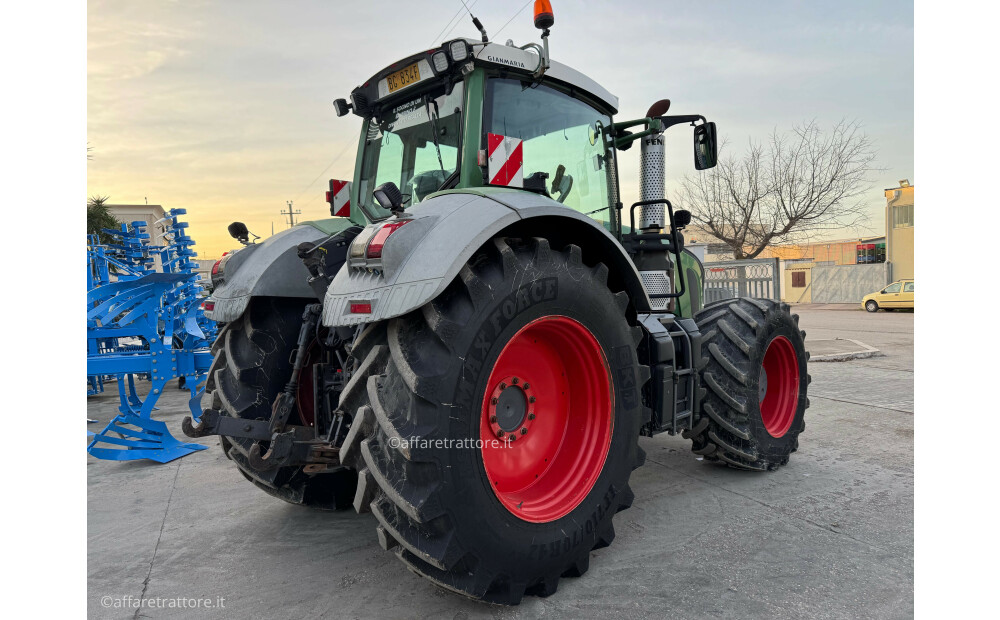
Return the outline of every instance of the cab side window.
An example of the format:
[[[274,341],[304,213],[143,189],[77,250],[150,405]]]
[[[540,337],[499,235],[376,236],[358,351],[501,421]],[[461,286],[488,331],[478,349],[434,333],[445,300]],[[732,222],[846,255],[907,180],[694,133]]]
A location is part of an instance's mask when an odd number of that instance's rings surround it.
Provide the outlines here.
[[[901,283],[897,282],[890,285],[885,289],[885,293],[899,293],[901,288]]]
[[[903,288],[903,292],[914,292],[914,283],[912,282],[908,282],[904,284]]]
[[[611,118],[582,101],[550,87],[510,79],[496,78],[489,81],[488,105],[484,126],[486,133],[521,140],[522,158],[522,175],[524,187],[544,185],[546,194],[569,207],[603,221],[609,218],[608,169],[602,136],[596,133],[611,123]],[[491,184],[507,185],[502,180],[494,182],[491,178]]]

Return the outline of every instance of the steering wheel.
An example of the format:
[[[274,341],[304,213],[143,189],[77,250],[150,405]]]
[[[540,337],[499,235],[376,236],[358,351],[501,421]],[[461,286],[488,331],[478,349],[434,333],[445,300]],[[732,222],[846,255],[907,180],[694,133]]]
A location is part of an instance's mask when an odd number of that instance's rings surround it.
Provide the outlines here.
[[[571,175],[565,173],[566,167],[560,163],[553,178],[551,195],[558,193],[557,202],[563,203],[571,191],[573,184],[573,179]]]

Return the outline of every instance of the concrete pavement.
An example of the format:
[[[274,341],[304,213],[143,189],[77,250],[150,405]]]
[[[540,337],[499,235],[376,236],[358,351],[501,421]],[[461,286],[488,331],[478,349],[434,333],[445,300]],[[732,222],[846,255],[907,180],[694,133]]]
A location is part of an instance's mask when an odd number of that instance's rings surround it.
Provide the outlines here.
[[[796,306],[809,338],[854,338],[881,349],[885,357],[810,365],[812,379],[806,430],[789,465],[773,473],[754,474],[698,461],[685,439],[663,435],[639,440],[650,458],[632,477],[636,503],[615,518],[617,537],[613,545],[592,554],[589,572],[582,578],[562,580],[557,594],[545,599],[528,596],[518,608],[491,607],[439,590],[413,574],[376,544],[374,517],[346,512],[323,512],[285,504],[252,487],[224,457],[216,439],[203,440],[212,447],[169,464],[104,462],[88,457],[88,612],[93,618],[180,617],[298,618],[563,617],[790,618],[905,618],[913,615],[913,313],[880,313]],[[158,602],[177,597],[223,599],[224,607],[212,609],[114,608],[102,606],[104,596]],[[156,415],[179,436],[186,392],[167,390]],[[88,415],[105,422],[114,415],[118,397],[111,392],[88,400]]]

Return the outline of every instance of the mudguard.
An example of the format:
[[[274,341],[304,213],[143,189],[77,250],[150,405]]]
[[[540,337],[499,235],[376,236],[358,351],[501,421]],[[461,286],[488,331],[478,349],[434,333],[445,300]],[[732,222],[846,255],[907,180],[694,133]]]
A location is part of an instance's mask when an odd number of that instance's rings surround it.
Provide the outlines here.
[[[323,323],[328,326],[342,326],[373,322],[399,316],[416,309],[441,294],[476,251],[503,230],[522,221],[545,217],[549,226],[553,217],[584,224],[592,240],[597,239],[612,271],[617,270],[638,311],[648,311],[650,303],[634,265],[617,240],[597,221],[544,196],[514,189],[499,188],[452,190],[435,194],[406,211],[413,221],[395,231],[384,246],[381,272],[345,265],[338,273],[328,289],[324,302]],[[351,301],[371,302],[371,312],[366,314],[351,313]],[[530,222],[523,227],[532,232]]]
[[[310,298],[315,300],[316,294],[308,284],[309,274],[301,259],[297,255],[297,245],[304,242],[317,242],[355,225],[346,218],[333,218],[322,222],[322,228],[312,223],[304,223],[273,235],[261,243],[250,245],[238,251],[225,263],[224,280],[212,293],[213,309],[204,313],[208,318],[221,322],[231,322],[243,314],[251,298],[261,296]]]
[[[685,289],[685,294],[678,299],[678,316],[693,318],[695,314],[703,308],[704,267],[700,260],[689,250],[685,248],[681,253],[681,267],[684,273]]]

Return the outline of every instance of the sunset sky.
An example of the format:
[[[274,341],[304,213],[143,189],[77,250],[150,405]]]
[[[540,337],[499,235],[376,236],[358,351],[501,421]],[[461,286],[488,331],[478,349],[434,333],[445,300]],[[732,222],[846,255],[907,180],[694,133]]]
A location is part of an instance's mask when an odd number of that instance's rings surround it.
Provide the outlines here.
[[[186,208],[200,256],[214,259],[234,244],[225,231],[229,221],[240,220],[262,237],[288,226],[280,211],[292,199],[303,220],[329,216],[323,196],[328,178],[351,179],[360,120],[356,115],[337,119],[331,103],[389,63],[457,36],[478,36],[467,14],[445,28],[461,7],[460,1],[147,2],[90,0],[88,4],[87,137],[93,159],[88,162],[88,195],[110,195],[112,203],[148,203]],[[605,2],[555,1],[556,22],[550,39],[553,58],[584,72],[620,97],[619,120],[640,117],[655,99],[671,98],[673,113],[700,113],[716,121],[731,150],[742,150],[750,139],[763,140],[773,131],[814,119],[825,128],[844,118],[860,120],[877,145],[881,171],[871,193],[869,229],[843,231],[834,237],[884,233],[882,190],[905,178],[918,185],[913,173],[913,8],[910,2]],[[466,0],[494,39],[521,44],[538,39],[529,7],[511,20],[525,1]],[[676,128],[668,137],[668,196],[677,179],[691,171],[689,135]],[[638,200],[638,148],[621,157],[623,201]]]

